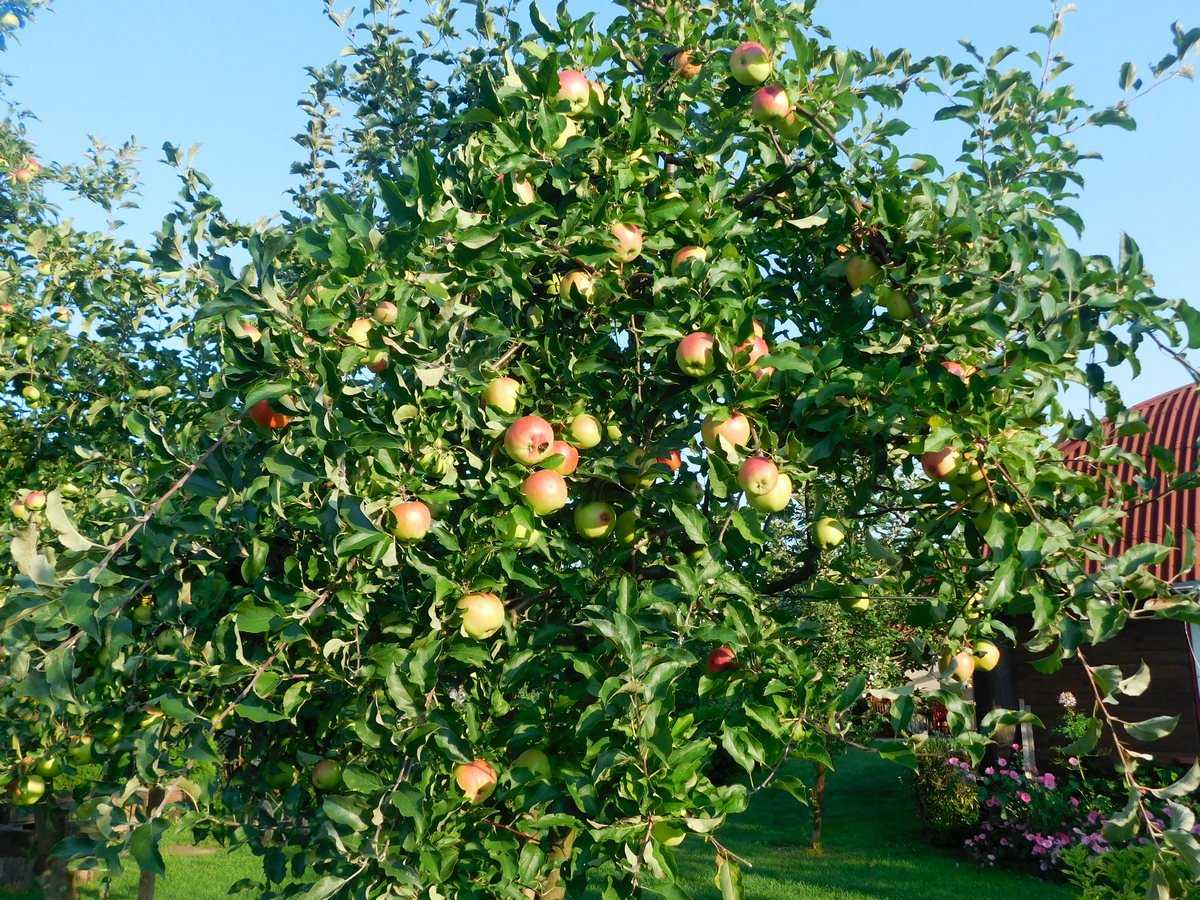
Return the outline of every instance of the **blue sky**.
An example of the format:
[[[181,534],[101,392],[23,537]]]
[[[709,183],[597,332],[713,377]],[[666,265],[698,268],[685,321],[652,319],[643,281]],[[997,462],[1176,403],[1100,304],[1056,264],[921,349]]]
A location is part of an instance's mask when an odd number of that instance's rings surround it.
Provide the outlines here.
[[[145,235],[155,227],[177,190],[171,172],[158,164],[161,143],[202,144],[199,162],[234,215],[253,219],[279,209],[292,179],[287,169],[300,152],[291,139],[305,124],[296,103],[307,85],[304,67],[334,60],[346,42],[342,33],[323,16],[321,0],[119,0],[59,0],[53,10],[19,35],[0,65],[15,78],[14,97],[38,115],[30,130],[45,159],[78,159],[92,134],[114,145],[133,135],[144,146],[142,210],[125,215],[131,235]],[[1200,85],[1179,80],[1144,98],[1134,109],[1140,129],[1132,134],[1112,128],[1085,134],[1079,143],[1106,157],[1085,170],[1089,184],[1078,206],[1088,227],[1079,249],[1114,254],[1122,230],[1138,239],[1163,296],[1200,300],[1194,275],[1200,248]],[[970,38],[984,51],[1006,44],[1040,48],[1044,40],[1028,33],[1029,26],[1045,21],[1050,4],[1044,0],[823,0],[816,15],[839,43],[865,49],[907,47],[916,55],[958,52],[957,39]],[[1143,73],[1168,50],[1171,21],[1200,26],[1200,9],[1194,0],[1079,0],[1060,47],[1076,64],[1064,77],[1077,85],[1081,96],[1098,102],[1116,99],[1118,64],[1132,59]],[[1186,374],[1173,363],[1147,350],[1142,377],[1117,376],[1127,401],[1136,402],[1186,381]],[[949,159],[960,136],[953,126],[916,118],[909,139]],[[577,13],[592,8],[609,15],[613,7],[593,1],[572,4]]]

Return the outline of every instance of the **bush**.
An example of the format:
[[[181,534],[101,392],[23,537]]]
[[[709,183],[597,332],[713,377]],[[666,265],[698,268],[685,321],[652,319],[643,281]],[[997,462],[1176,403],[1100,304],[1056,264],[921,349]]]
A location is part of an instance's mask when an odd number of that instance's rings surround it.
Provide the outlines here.
[[[918,763],[914,783],[918,809],[931,841],[943,844],[957,844],[978,824],[980,816],[979,798],[975,786],[962,777],[957,750],[951,741],[930,737],[917,752]]]
[[[1081,845],[1065,848],[1060,857],[1063,873],[1068,881],[1080,890],[1082,900],[1143,900],[1147,895],[1147,887],[1151,882],[1156,859],[1154,848],[1148,845],[1126,847],[1099,853]],[[1171,896],[1189,896],[1190,878],[1185,865],[1179,860],[1160,861],[1161,878],[1171,887]]]

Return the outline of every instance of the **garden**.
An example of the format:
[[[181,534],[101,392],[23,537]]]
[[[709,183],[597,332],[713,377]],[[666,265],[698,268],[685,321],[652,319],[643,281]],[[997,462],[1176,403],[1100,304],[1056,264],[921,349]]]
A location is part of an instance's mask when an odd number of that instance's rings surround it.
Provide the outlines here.
[[[347,46],[336,62],[308,68],[287,202],[243,220],[190,148],[162,145],[178,193],[150,238],[130,236],[119,218],[140,203],[139,146],[94,142],[78,162],[45,159],[13,80],[0,136],[0,486],[10,514],[0,527],[0,893],[33,900],[80,897],[485,898],[1005,897],[1174,898],[1200,891],[1195,674],[1188,645],[1200,604],[1182,585],[1197,564],[1192,526],[1129,531],[1141,508],[1195,499],[1194,439],[1152,429],[1150,406],[1127,404],[1121,381],[1151,353],[1197,390],[1200,314],[1184,299],[1162,297],[1132,236],[1112,256],[1082,252],[1079,200],[1097,132],[1136,130],[1134,112],[1149,92],[1189,91],[1200,30],[1176,23],[1150,66],[1114,60],[1119,99],[1097,105],[1078,95],[1061,42],[1074,6],[1054,2],[1026,48],[961,45],[931,56],[842,45],[805,2],[624,0],[602,10],[437,0],[427,6],[372,0],[357,10],[322,5]],[[6,49],[72,9],[43,0],[0,0],[0,33]],[[1079,686],[1048,708],[1017,695],[1032,677]],[[1113,656],[1151,636],[1176,655]]]

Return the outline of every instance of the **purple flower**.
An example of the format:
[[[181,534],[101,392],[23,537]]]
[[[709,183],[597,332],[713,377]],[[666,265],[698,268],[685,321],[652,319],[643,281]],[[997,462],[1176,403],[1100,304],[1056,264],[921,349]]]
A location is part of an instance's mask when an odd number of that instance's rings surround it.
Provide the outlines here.
[[[1055,777],[1052,773],[1046,772],[1041,778],[1042,785],[1048,789],[1053,790],[1056,786],[1056,781]]]
[[[1080,800],[1076,797],[1072,797],[1068,800],[1073,808],[1078,808],[1080,804]]]
[[[946,760],[946,764],[951,767],[958,766],[960,760],[956,757],[951,757]]]

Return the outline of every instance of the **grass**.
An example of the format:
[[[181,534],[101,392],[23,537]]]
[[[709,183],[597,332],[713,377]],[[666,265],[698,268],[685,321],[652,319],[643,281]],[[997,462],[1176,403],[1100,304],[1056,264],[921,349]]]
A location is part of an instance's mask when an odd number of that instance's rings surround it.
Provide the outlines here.
[[[895,765],[860,753],[846,756],[828,781],[823,854],[808,851],[808,817],[805,809],[785,793],[771,790],[758,797],[748,812],[721,830],[721,840],[733,851],[753,862],[753,868],[743,872],[747,898],[754,900],[868,900],[891,898],[1002,900],[1023,895],[1046,900],[1063,900],[1076,896],[1070,889],[1015,872],[981,868],[952,852],[935,849],[922,841],[906,771]],[[167,849],[168,875],[159,882],[156,897],[160,900],[216,900],[229,897],[228,886],[243,878],[256,878],[260,871],[256,860],[248,851],[224,852],[216,848],[179,845]],[[713,883],[713,860],[705,845],[693,836],[680,849],[680,869],[685,878],[684,891],[698,900],[720,897]],[[114,881],[111,900],[132,900],[136,897],[137,871],[127,871]],[[5,900],[41,900],[41,895],[0,893]],[[83,896],[95,898],[99,894],[89,888]]]

